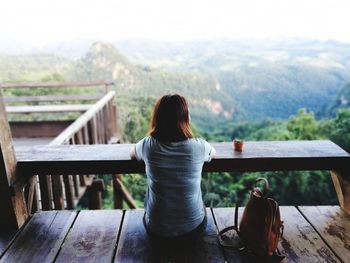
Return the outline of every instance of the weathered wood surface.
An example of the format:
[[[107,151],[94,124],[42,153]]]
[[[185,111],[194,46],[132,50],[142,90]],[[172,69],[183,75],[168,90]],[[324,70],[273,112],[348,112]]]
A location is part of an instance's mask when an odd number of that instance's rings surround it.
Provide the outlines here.
[[[144,210],[137,209],[135,210],[128,210],[125,212],[122,229],[118,243],[117,248],[115,259],[114,263],[124,262],[128,263],[137,262],[167,262],[167,251],[163,250],[159,250],[152,248],[149,237],[147,235],[145,228],[144,228],[142,219],[144,214]]]
[[[55,137],[61,133],[64,129],[71,125],[73,121],[38,121],[36,122],[10,122],[12,136],[16,141],[16,138],[21,137]]]
[[[301,206],[299,208],[301,212],[308,220],[311,224],[318,232],[322,237],[341,259],[344,262],[350,262],[350,215],[346,213],[338,206],[325,206],[309,207]]]
[[[64,112],[84,112],[91,108],[94,104],[74,104],[68,105],[70,104],[66,104],[64,105],[49,105],[29,106],[7,106],[6,108],[6,112],[9,113],[45,113]]]
[[[101,86],[105,86],[114,85],[114,83],[109,81],[103,80],[98,80],[96,81],[72,81],[68,82],[68,81],[64,82],[60,81],[61,82],[39,82],[33,83],[35,82],[29,83],[0,83],[0,88],[4,88],[2,89],[9,88],[56,88],[77,87],[84,87]]]
[[[15,236],[18,230],[13,230],[1,229],[0,232],[0,259],[1,257],[1,256],[5,250],[9,245],[11,241]]]
[[[217,229],[218,232],[222,230],[227,227],[234,225],[234,217],[235,209],[233,208],[216,208],[212,209],[214,217],[216,221]],[[233,249],[225,248],[223,249],[225,257],[227,261],[227,262],[238,263],[245,262],[249,262],[249,258],[245,255],[239,251]],[[225,237],[227,237],[227,239],[231,239],[238,236],[234,230],[231,230],[226,233],[225,232]],[[240,220],[243,210],[243,208],[239,208],[239,220]]]
[[[336,191],[340,206],[349,214],[350,214],[350,170],[342,170],[344,171],[338,170],[332,170],[331,173],[332,180]],[[350,161],[348,165],[350,168]]]
[[[0,251],[0,262],[22,262],[30,260],[32,262],[91,262],[152,262],[226,262],[256,262],[241,252],[230,250],[222,250],[217,244],[217,231],[233,224],[234,208],[213,208],[212,213],[208,207],[208,226],[203,236],[197,243],[187,247],[168,247],[156,248],[152,246],[142,223],[144,209],[126,210],[122,219],[123,210],[110,210],[80,211],[77,217],[77,212],[64,211],[37,212],[18,233],[8,248],[2,256]],[[337,207],[299,207],[300,211],[294,207],[281,207],[281,214],[285,228],[283,237],[279,245],[279,251],[287,256],[287,262],[349,262],[349,216]],[[5,236],[0,233],[0,246],[7,247],[7,240],[1,244],[1,240],[5,240]],[[7,237],[8,241],[12,237]]]
[[[233,152],[231,143],[215,143],[211,144],[217,149],[217,158],[204,165],[203,171],[254,171],[297,170],[327,170],[347,168],[350,160],[350,155],[335,144],[330,141],[284,141],[282,142],[246,142],[244,153]],[[112,144],[108,145],[80,145],[68,146],[70,145],[23,148],[18,148],[17,153],[18,165],[21,169],[33,174],[42,173],[49,173],[62,174],[66,173],[77,174],[108,173],[127,173],[144,172],[144,163],[131,160],[129,155],[130,149],[135,145],[131,144]]]
[[[308,222],[305,219],[295,207],[280,207],[281,217],[284,222],[284,233],[278,248],[280,252],[286,256],[288,262],[341,262],[338,258],[327,245]],[[217,208],[213,210],[219,231],[226,227],[234,224],[234,208]],[[228,262],[252,262],[252,258],[237,251],[225,249],[225,255]],[[240,209],[240,216],[243,210]]]
[[[25,221],[28,215],[25,202],[22,186],[12,184],[18,180],[17,162],[12,142],[11,133],[4,106],[4,105],[0,91],[0,125],[1,129],[0,136],[0,228],[12,228],[14,229],[20,227]],[[12,189],[8,186],[13,185]]]
[[[22,262],[26,261],[31,262],[53,262],[56,255],[59,250],[64,239],[76,216],[76,212],[68,211],[50,211],[44,212],[36,213],[25,226],[24,228],[3,256],[1,257],[0,262]]]
[[[81,211],[78,215],[76,220],[66,239],[58,256],[56,262],[60,262],[64,263],[71,262],[112,262],[123,212],[120,210],[103,210],[101,211]]]
[[[279,245],[279,249],[281,253],[286,255],[288,262],[340,262],[338,258],[321,238],[311,225],[305,219],[295,207],[280,207],[282,220],[284,221],[284,233],[281,241]]]

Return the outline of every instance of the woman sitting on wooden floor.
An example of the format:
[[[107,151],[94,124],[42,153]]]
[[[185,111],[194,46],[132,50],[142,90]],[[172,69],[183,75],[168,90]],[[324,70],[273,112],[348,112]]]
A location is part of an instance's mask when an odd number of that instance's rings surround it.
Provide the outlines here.
[[[151,240],[157,243],[186,243],[194,241],[205,229],[207,222],[205,207],[202,200],[201,183],[201,173],[204,162],[209,162],[215,155],[215,150],[209,143],[202,139],[194,138],[190,125],[188,105],[184,97],[177,95],[165,95],[157,101],[153,114],[149,136],[139,141],[131,151],[131,157],[145,162],[148,186],[145,202],[144,225]]]

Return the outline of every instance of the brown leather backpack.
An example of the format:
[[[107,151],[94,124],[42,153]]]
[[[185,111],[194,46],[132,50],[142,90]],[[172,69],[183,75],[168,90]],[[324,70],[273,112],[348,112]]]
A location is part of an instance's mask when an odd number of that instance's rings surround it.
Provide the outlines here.
[[[219,234],[219,243],[225,247],[237,248],[242,247],[250,254],[257,258],[266,259],[271,259],[271,261],[281,261],[285,258],[277,252],[277,248],[279,240],[283,233],[283,222],[281,221],[278,203],[272,199],[264,196],[269,187],[268,181],[264,178],[261,177],[256,180],[253,190],[251,191],[250,198],[244,210],[239,227],[238,227],[238,205],[236,205],[235,214],[235,225],[224,229]],[[235,230],[239,237],[241,244],[228,245],[224,240],[225,238],[223,234],[231,229]],[[263,189],[256,187],[256,184],[261,181],[265,183]]]

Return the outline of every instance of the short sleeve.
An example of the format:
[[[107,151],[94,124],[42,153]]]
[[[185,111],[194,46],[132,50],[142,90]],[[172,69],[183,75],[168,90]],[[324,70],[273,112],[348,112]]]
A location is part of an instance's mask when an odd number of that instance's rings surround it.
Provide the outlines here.
[[[212,158],[212,147],[207,141],[203,140],[204,144],[204,150],[205,148],[204,155],[204,161],[206,162],[210,162]]]
[[[136,160],[140,161],[143,160],[143,153],[142,155],[144,142],[145,139],[143,139],[139,141],[135,146],[135,154]]]

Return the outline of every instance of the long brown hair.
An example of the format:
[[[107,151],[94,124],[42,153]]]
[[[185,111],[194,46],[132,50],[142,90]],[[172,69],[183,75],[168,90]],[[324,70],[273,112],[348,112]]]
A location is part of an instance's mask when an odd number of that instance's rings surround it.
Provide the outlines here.
[[[188,106],[187,102],[185,98],[177,94],[173,95],[166,95],[159,99],[156,104],[153,113],[151,124],[151,129],[149,135],[161,141],[172,142],[181,141],[189,138],[193,138],[193,134],[190,126],[189,119],[189,115]]]

